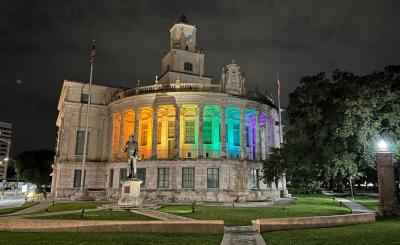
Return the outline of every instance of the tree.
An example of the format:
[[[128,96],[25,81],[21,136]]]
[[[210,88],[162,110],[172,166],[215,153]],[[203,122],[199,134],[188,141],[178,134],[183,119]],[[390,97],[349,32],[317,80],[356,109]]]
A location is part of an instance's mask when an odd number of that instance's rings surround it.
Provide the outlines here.
[[[50,174],[52,171],[52,165],[54,158],[54,151],[48,150],[40,150],[36,151],[27,151],[19,154],[16,158],[16,164],[15,168],[18,176],[20,179],[37,184],[37,185],[50,184],[51,179]]]
[[[313,76],[302,77],[300,84],[289,96],[289,105],[287,109],[289,122],[291,129],[287,134],[287,143],[283,152],[288,169],[297,169],[296,173],[291,176],[292,180],[303,181],[328,181],[333,179],[341,185],[347,179],[357,179],[362,171],[375,166],[375,144],[378,137],[383,136],[390,138],[397,147],[394,148],[396,159],[399,155],[400,123],[400,66],[387,66],[383,72],[375,72],[362,76],[357,76],[351,73],[335,70],[329,79],[323,72]]]
[[[286,163],[285,159],[283,159],[284,154],[282,153],[283,149],[284,148],[272,148],[270,157],[266,160],[263,161],[263,178],[269,181],[275,182],[276,188],[278,188],[278,185],[279,181],[286,172],[287,170]]]

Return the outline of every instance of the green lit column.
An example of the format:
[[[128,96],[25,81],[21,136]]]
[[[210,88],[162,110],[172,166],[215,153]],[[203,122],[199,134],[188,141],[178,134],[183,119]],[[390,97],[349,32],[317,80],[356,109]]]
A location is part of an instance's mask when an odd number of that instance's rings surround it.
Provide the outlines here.
[[[175,140],[175,158],[178,159],[179,157],[180,139],[180,105],[176,104],[175,107]]]
[[[158,120],[158,105],[153,105],[153,118],[152,135],[152,153],[151,157],[152,159],[156,159],[157,157],[157,138]]]
[[[241,139],[241,156],[243,160],[247,159],[246,144],[246,130],[245,119],[245,115],[246,107],[244,106],[243,105],[240,109],[240,121]]]
[[[203,116],[204,106],[203,104],[199,104],[198,107],[199,122],[198,141],[198,157],[201,158],[203,157]]]
[[[226,144],[226,126],[225,111],[225,107],[223,106],[221,106],[221,119],[220,123],[221,127],[220,137],[221,151],[221,157],[226,158],[228,154]]]
[[[258,110],[255,112],[256,128],[256,160],[261,160],[261,136],[260,119],[260,114]]]

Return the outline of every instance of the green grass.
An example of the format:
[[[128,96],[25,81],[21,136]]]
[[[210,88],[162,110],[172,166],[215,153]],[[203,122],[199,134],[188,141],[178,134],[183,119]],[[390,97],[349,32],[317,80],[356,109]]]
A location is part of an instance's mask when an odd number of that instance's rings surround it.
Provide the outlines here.
[[[99,206],[103,206],[101,205],[105,204],[109,202],[106,202],[86,201],[82,202],[62,202],[58,203],[56,202],[53,207],[52,205],[47,208],[48,210],[47,212],[51,212],[70,211],[75,210],[90,209],[94,209],[98,207]],[[46,212],[45,210],[42,210],[37,213],[42,213]]]
[[[152,218],[142,215],[127,211],[107,211],[103,210],[101,211],[94,211],[86,212],[85,211],[83,220],[156,220]],[[81,213],[79,212],[80,213],[60,214],[45,216],[41,216],[33,217],[31,218],[38,219],[48,219],[71,220],[81,220]]]
[[[277,206],[273,205],[264,207],[242,208],[237,207],[215,206],[211,206],[197,205],[194,214],[191,213],[191,205],[171,205],[162,207],[160,211],[168,212],[174,214],[200,220],[224,220],[226,226],[251,225],[251,220],[262,218],[277,218],[290,217],[313,216],[333,215],[340,214],[347,214],[351,212],[346,207],[340,207],[337,203],[333,202],[331,198],[324,195],[298,195],[296,200],[293,204],[282,206],[283,205]]]
[[[42,245],[65,244],[69,245],[84,244],[117,244],[121,245],[130,244],[140,245],[145,244],[161,244],[165,245],[184,244],[184,245],[189,244],[193,245],[212,244],[219,245],[222,239],[222,235],[183,235],[165,234],[127,233],[88,233],[84,232],[80,233],[39,233],[17,232],[0,232],[0,237],[6,239],[6,244],[11,245],[15,244],[22,245],[31,245],[38,244]]]
[[[304,244],[311,245],[333,245],[340,244],[363,245],[377,245],[381,244],[388,245],[396,245],[400,244],[400,218],[387,218],[385,219],[378,219],[376,223],[353,225],[329,228],[309,229],[285,231],[281,231],[266,233],[262,234],[265,240],[267,238],[270,245],[282,245],[293,244],[300,245]]]
[[[378,212],[379,206],[379,199],[374,197],[360,196],[355,196],[354,201],[362,205],[367,207],[372,210],[376,212]],[[350,200],[352,200],[351,197],[345,197],[348,198]]]
[[[18,207],[6,208],[4,208],[0,209],[0,215],[9,214],[19,211],[23,209],[31,207],[35,205],[39,204],[39,202],[25,202],[25,203]]]

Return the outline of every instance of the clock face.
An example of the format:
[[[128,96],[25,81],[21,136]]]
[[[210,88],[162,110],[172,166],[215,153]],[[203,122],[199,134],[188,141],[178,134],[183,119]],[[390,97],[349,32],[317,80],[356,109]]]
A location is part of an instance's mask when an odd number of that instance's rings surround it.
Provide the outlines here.
[[[193,34],[189,31],[184,31],[184,36],[187,38]]]

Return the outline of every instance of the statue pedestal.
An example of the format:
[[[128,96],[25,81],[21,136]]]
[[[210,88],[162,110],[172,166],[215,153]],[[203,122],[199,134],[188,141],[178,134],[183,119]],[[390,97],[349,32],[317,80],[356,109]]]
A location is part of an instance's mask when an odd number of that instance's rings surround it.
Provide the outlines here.
[[[122,205],[138,207],[142,205],[142,200],[140,197],[140,186],[143,181],[139,180],[141,179],[129,179],[121,181],[122,187],[122,192],[120,197],[118,201],[118,205]]]

